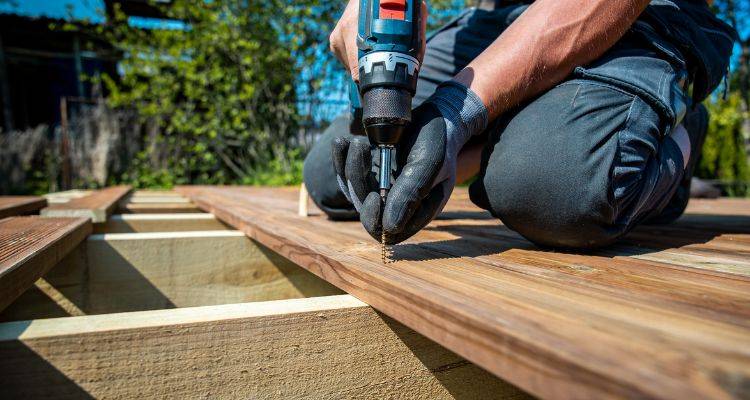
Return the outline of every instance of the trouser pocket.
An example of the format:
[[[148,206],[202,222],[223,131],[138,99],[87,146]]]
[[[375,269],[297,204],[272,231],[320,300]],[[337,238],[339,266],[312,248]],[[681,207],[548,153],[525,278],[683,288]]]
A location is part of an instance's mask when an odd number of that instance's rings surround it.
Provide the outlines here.
[[[635,35],[627,35],[602,57],[586,67],[577,67],[574,71],[574,77],[608,84],[638,96],[658,112],[661,120],[661,132],[666,136],[679,124],[686,113],[689,101],[684,89],[687,76],[686,66],[679,53],[657,51],[659,43],[644,43],[643,38]]]

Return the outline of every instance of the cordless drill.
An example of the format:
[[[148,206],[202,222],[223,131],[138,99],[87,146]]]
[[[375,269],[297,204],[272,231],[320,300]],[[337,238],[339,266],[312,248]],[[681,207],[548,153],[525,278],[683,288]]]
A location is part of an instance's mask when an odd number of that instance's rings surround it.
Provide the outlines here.
[[[361,117],[367,135],[371,144],[378,146],[380,166],[378,176],[380,197],[383,203],[391,186],[391,160],[394,147],[399,142],[407,124],[411,121],[411,102],[416,90],[418,73],[420,66],[418,58],[423,42],[421,36],[421,0],[360,0],[357,43],[359,80],[357,100],[361,100]]]

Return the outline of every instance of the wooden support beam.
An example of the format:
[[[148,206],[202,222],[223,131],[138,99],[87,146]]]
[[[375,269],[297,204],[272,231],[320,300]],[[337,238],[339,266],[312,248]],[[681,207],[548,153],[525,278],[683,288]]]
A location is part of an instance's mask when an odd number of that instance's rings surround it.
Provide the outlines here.
[[[94,227],[96,233],[133,233],[156,232],[198,231],[221,230],[229,230],[228,226],[221,222],[212,215],[207,213],[179,213],[175,214],[117,214],[110,217],[106,223],[98,225]]]
[[[340,296],[265,302],[4,323],[0,327],[0,398],[237,398],[270,399],[318,398],[509,399],[528,399],[522,392],[350,296]]]
[[[44,277],[47,282],[86,314],[94,314],[273,300],[341,294],[342,291],[248,238],[242,232],[225,230],[219,231],[153,233],[99,234],[91,235],[86,242],[67,257],[52,271]],[[64,310],[43,293],[32,290],[25,294],[0,315],[2,321],[55,317],[65,315]]]
[[[84,240],[91,231],[91,225],[86,219],[26,217],[12,217],[0,221],[0,312],[25,291]]]
[[[142,198],[151,197],[182,197],[181,193],[171,190],[134,190],[131,196],[134,198],[138,197]]]
[[[179,203],[127,203],[120,205],[119,212],[126,214],[157,214],[180,213],[198,213],[202,212],[195,204],[181,202]]]
[[[79,198],[87,196],[94,191],[88,190],[72,189],[74,190],[69,190],[57,192],[48,193],[43,196],[47,199],[48,204],[53,204],[66,203],[73,199]]]
[[[186,204],[191,203],[189,199],[183,197],[175,196],[138,196],[134,196],[128,199],[127,203],[136,204],[155,204],[153,205],[162,204]]]
[[[47,205],[47,201],[43,197],[33,196],[0,196],[0,219],[12,216],[26,215],[36,213]]]
[[[54,204],[42,210],[41,214],[44,216],[57,217],[83,217],[91,219],[93,223],[104,223],[116,208],[120,200],[130,192],[131,188],[128,186],[117,186],[94,191],[88,195],[78,198],[74,198],[64,203]]]

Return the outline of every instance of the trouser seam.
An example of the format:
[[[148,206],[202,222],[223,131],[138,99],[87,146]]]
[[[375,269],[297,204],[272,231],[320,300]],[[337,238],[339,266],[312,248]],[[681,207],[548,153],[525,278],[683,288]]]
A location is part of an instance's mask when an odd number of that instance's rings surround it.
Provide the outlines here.
[[[616,183],[615,168],[620,165],[622,165],[622,155],[621,134],[629,128],[632,122],[632,114],[636,101],[636,96],[632,96],[626,117],[621,129],[618,130],[616,134],[617,138],[616,158],[616,162],[612,167],[610,174],[609,191],[612,195],[612,200],[611,204],[613,209],[613,225],[618,222],[621,210],[621,205],[617,198],[615,193]],[[639,182],[642,177],[639,176]],[[642,171],[640,173],[642,176]]]

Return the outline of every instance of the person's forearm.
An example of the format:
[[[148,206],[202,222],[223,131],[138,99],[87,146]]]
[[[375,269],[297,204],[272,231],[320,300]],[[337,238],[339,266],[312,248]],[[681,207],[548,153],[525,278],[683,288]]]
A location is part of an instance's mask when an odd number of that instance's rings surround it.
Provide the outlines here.
[[[454,79],[472,89],[488,108],[490,120],[523,101],[560,82],[577,66],[584,65],[596,59],[620,39],[648,4],[650,0],[537,0],[499,37],[483,52],[465,68],[456,75]]]

